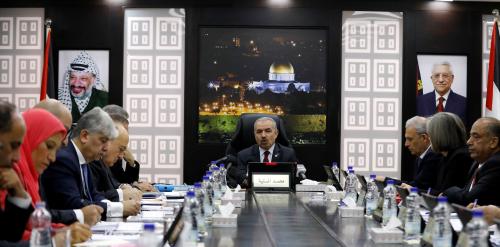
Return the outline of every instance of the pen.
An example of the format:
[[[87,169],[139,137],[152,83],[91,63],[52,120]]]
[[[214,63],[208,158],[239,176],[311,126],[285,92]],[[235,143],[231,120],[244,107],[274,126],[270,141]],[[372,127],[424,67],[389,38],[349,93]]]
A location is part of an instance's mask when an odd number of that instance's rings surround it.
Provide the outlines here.
[[[431,190],[430,186],[427,191],[427,194],[430,194]]]
[[[475,199],[473,203],[473,207],[471,208],[476,208],[478,199]]]

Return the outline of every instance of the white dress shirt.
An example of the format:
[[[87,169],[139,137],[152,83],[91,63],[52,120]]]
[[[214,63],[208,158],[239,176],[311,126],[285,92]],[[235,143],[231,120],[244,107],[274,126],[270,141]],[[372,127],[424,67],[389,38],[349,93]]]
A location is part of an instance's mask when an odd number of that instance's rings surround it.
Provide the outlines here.
[[[273,153],[275,145],[274,143],[268,150],[266,150],[262,148],[259,145],[260,158],[260,162],[263,162],[265,156],[264,152],[267,151],[269,151],[268,160],[270,162],[272,161]]]
[[[443,110],[446,106],[446,103],[448,98],[451,91],[451,88],[446,94],[442,96],[438,93],[435,91],[434,90],[435,94],[435,100],[436,108],[439,103],[439,98],[442,97],[444,98],[443,103]]]

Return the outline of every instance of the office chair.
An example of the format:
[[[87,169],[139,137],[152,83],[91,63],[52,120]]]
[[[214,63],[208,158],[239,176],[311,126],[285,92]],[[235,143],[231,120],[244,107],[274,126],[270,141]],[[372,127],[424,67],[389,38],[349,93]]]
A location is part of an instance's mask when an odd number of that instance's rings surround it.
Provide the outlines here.
[[[259,113],[245,113],[240,116],[240,120],[238,121],[236,130],[231,140],[226,149],[226,155],[223,159],[228,163],[234,164],[228,168],[227,178],[229,186],[234,187],[236,186],[236,180],[234,176],[234,172],[236,168],[237,158],[238,152],[255,144],[254,125],[256,120],[262,117],[269,117],[275,120],[277,127],[278,131],[278,135],[275,142],[288,147],[291,147],[290,141],[288,140],[282,119],[278,115]]]

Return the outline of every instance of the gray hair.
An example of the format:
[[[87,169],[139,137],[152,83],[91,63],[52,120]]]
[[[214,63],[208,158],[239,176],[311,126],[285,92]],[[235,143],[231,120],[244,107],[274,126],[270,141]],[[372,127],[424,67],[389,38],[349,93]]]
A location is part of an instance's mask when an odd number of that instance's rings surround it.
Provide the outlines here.
[[[0,100],[0,133],[6,133],[10,131],[11,131],[12,125],[12,120],[15,113],[16,115],[16,106],[13,104],[9,102],[4,100]]]
[[[424,117],[418,116],[414,116],[406,121],[405,127],[406,129],[411,128],[415,128],[417,133],[420,134],[426,134],[427,132],[427,119]]]
[[[434,73],[434,72],[436,68],[436,67],[441,66],[447,66],[449,69],[451,75],[454,75],[452,67],[453,66],[449,63],[451,62],[445,61],[441,61],[443,62],[436,63],[433,65],[432,72],[430,73]]]
[[[120,106],[114,104],[110,104],[108,105],[107,105],[102,108],[106,113],[111,114],[115,114],[123,116],[124,118],[128,120],[129,119],[129,115],[125,109],[124,109]]]
[[[500,121],[497,119],[493,117],[483,117],[477,120],[478,121],[483,121],[487,122],[486,129],[488,133],[489,134],[493,137],[496,137],[500,139]]]
[[[466,132],[465,127],[461,119],[455,114],[448,112],[441,112],[437,113],[431,117],[427,124],[427,130],[431,140],[432,148],[435,152],[450,151],[460,147],[464,146],[466,142]]]
[[[272,123],[272,128],[276,130],[277,130],[277,125],[274,119],[270,117],[262,117],[255,120],[254,125],[254,129],[255,131],[255,127],[258,122],[269,121],[273,122]]]
[[[104,111],[99,107],[95,107],[86,113],[79,119],[75,128],[73,132],[72,138],[79,136],[82,130],[87,130],[90,134],[99,133],[104,135],[110,139],[114,139],[118,136],[118,132],[110,116]]]

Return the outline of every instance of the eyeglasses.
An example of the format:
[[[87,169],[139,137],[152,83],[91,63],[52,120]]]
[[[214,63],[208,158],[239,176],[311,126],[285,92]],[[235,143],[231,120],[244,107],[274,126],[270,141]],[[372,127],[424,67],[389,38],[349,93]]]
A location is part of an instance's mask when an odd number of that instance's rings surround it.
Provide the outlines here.
[[[78,123],[72,123],[70,127],[71,128],[66,128],[67,133],[66,136],[67,137],[71,138],[72,131],[76,128],[77,124]]]
[[[450,79],[453,75],[454,74],[444,73],[437,73],[439,74],[434,74],[430,77],[433,79],[439,79],[441,77],[444,79]]]

